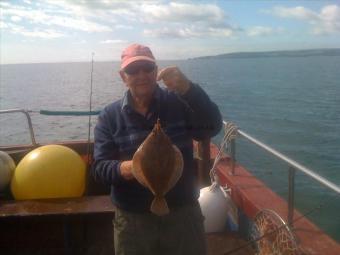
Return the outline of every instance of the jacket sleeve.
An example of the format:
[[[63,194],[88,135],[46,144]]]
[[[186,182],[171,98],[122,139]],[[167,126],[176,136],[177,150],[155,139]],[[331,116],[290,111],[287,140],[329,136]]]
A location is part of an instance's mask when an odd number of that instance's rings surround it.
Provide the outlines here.
[[[105,110],[105,108],[99,116],[97,124],[94,130],[94,163],[92,167],[92,174],[95,180],[98,180],[108,185],[115,184],[119,183],[122,179],[120,172],[120,168],[119,153],[118,148],[114,141],[112,137],[112,126],[109,125],[109,119]]]
[[[186,106],[186,112],[187,126],[190,131],[194,140],[201,140],[215,136],[221,130],[222,124],[222,119],[221,114],[216,104],[210,100],[208,96],[201,87],[196,84],[191,84],[191,88],[183,95],[179,99],[183,100]]]

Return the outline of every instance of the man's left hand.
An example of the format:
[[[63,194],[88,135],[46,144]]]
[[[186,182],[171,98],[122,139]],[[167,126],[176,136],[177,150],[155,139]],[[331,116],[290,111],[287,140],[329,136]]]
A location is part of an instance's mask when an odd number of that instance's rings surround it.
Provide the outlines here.
[[[159,71],[157,78],[157,81],[163,80],[164,84],[168,87],[169,90],[177,92],[181,95],[184,95],[189,89],[191,85],[190,81],[188,80],[184,74],[180,71],[178,67],[174,66],[170,66],[172,67],[167,67]]]

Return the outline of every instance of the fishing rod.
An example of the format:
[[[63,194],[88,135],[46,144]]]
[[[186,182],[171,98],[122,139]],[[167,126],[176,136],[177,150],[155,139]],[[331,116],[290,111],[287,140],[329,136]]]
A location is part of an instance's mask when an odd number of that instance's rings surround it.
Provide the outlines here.
[[[92,159],[91,154],[92,154],[91,147],[91,140],[90,142],[91,136],[91,119],[92,115],[90,114],[89,113],[88,126],[88,133],[87,152],[87,170],[88,175],[90,172],[90,168]],[[92,52],[91,68],[90,81],[90,86],[89,105],[89,111],[91,114],[92,110],[92,103],[93,85],[93,75],[94,57],[94,52]],[[87,178],[87,182],[86,189],[87,187],[89,178]]]

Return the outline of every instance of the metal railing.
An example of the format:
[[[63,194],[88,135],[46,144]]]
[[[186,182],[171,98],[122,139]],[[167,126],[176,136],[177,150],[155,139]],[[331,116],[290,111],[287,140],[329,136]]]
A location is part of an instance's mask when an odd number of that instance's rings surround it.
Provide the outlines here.
[[[288,190],[289,188],[288,195],[288,223],[291,227],[293,223],[294,207],[294,202],[295,192],[294,194],[295,186],[295,172],[300,171],[304,173],[324,186],[339,194],[340,192],[340,187],[330,181],[319,175],[310,169],[304,166],[293,160],[281,153],[258,140],[246,133],[240,130],[236,130],[239,136],[245,138],[254,144],[263,149],[272,155],[289,165],[289,172],[288,177],[289,183]],[[231,169],[231,174],[235,174],[236,149],[235,138],[230,143],[230,149],[231,165],[232,171]],[[228,124],[224,120],[224,125]]]
[[[28,124],[28,126],[30,134],[32,145],[35,146],[37,145],[34,134],[31,118],[28,111],[23,109],[10,109],[6,110],[0,110],[0,114],[15,113],[23,113],[26,117]]]

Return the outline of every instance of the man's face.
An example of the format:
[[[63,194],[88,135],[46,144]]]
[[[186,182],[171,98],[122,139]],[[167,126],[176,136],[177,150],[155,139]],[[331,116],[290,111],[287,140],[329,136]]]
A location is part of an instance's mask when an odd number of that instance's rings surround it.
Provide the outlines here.
[[[142,97],[150,97],[153,93],[157,85],[156,81],[157,77],[157,67],[154,63],[147,61],[137,61],[132,63],[119,72],[122,79],[126,85],[130,90],[133,96]]]

